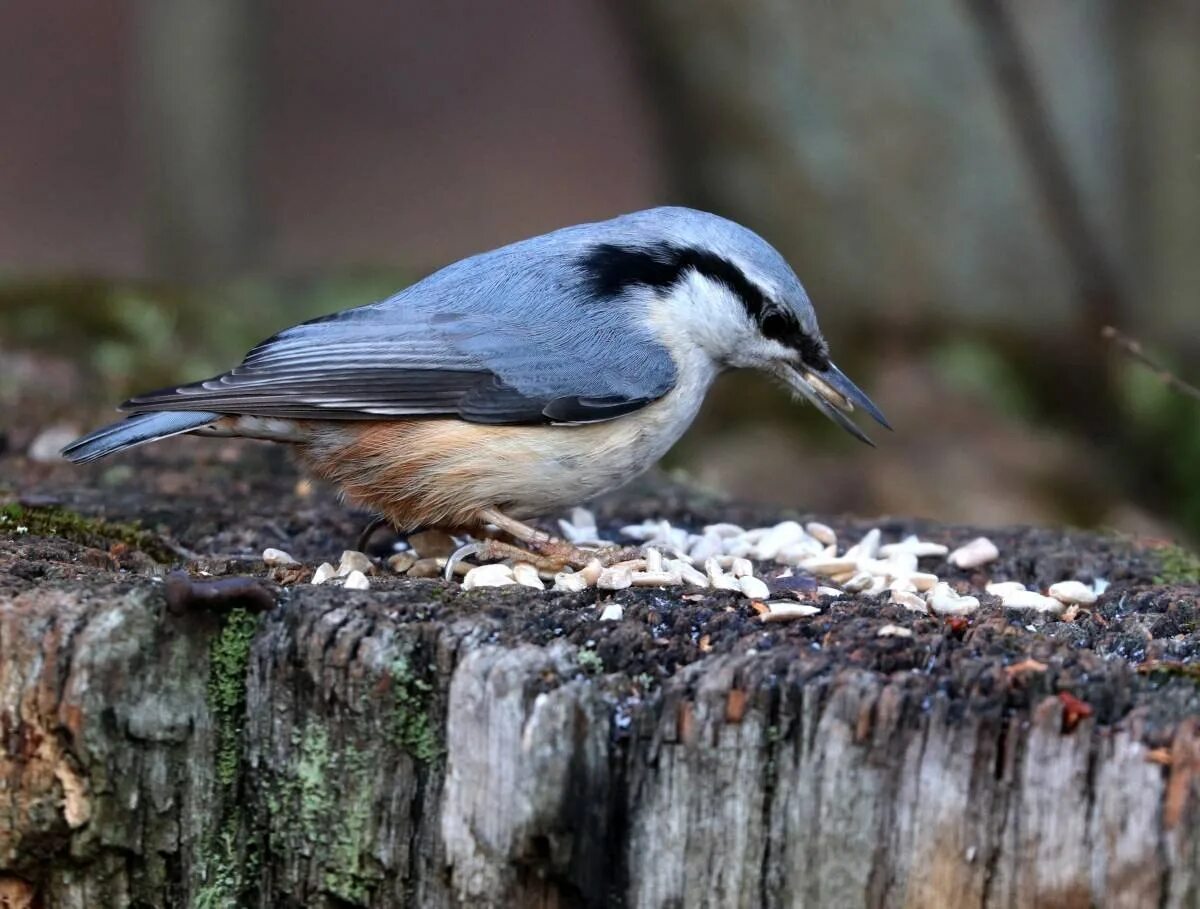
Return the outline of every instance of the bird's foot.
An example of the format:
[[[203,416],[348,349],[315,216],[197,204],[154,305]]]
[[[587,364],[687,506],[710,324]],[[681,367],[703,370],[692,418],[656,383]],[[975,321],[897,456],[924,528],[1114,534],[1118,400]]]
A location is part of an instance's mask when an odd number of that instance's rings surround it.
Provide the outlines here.
[[[458,564],[464,559],[472,556],[481,561],[493,561],[508,560],[532,564],[541,572],[556,573],[568,568],[581,569],[596,561],[603,567],[641,557],[641,549],[613,545],[595,549],[583,548],[555,538],[522,522],[513,519],[496,509],[484,509],[479,514],[480,523],[493,525],[514,539],[516,544],[489,539],[471,543],[459,548],[447,561],[445,578],[452,578]]]
[[[642,557],[641,549],[636,547],[609,546],[593,549],[575,546],[562,540],[551,539],[526,542],[527,548],[498,540],[489,539],[465,544],[448,558],[444,576],[449,579],[453,576],[457,565],[467,558],[472,557],[481,562],[506,560],[531,564],[540,572],[557,573],[568,568],[579,570],[594,562],[604,567]]]

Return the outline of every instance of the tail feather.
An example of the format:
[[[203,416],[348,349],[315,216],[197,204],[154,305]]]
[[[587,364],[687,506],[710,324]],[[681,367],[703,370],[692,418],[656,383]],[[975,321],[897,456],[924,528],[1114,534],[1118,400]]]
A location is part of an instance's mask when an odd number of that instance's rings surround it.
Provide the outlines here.
[[[210,412],[183,412],[172,411],[136,414],[116,423],[108,425],[78,439],[63,449],[62,455],[72,462],[87,463],[131,447],[195,430],[220,418],[221,414]]]

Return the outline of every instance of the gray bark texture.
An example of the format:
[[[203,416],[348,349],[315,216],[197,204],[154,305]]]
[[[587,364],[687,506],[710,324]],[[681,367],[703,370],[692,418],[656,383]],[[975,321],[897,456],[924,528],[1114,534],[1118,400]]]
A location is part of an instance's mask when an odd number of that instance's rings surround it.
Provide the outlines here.
[[[152,508],[131,498],[173,478],[141,468],[125,487],[60,495],[61,506],[5,505],[25,530],[0,532],[0,907],[214,906],[837,906],[1200,906],[1200,710],[1192,671],[1200,587],[1151,583],[1158,555],[1105,537],[1016,529],[994,535],[1006,556],[992,570],[1035,580],[1067,573],[1106,573],[1115,584],[1090,613],[1067,623],[1004,610],[990,597],[976,616],[943,622],[868,598],[831,605],[814,618],[766,625],[738,594],[719,592],[681,600],[680,591],[544,594],[511,588],[463,593],[455,583],[377,575],[369,592],[318,587],[227,555],[195,558],[166,580],[152,532],[117,540],[116,519]],[[314,563],[346,521],[332,499],[315,503],[262,480],[263,489],[210,507],[179,491],[152,518],[175,540],[225,553],[236,539],[261,549],[267,532],[296,533],[291,550]],[[705,522],[717,514],[752,521],[723,506],[640,499],[611,509]],[[884,530],[958,539],[968,530],[899,522]],[[621,622],[597,620],[607,597],[625,606]],[[913,637],[879,637],[883,624],[907,625]],[[220,463],[209,474],[210,490],[223,483]]]

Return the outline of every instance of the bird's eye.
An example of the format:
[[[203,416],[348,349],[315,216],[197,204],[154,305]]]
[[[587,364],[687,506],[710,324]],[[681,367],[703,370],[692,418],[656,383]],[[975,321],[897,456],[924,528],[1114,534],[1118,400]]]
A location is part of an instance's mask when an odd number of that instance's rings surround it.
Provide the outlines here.
[[[776,309],[763,314],[760,325],[762,334],[770,339],[782,342],[792,333],[792,326],[790,320]]]

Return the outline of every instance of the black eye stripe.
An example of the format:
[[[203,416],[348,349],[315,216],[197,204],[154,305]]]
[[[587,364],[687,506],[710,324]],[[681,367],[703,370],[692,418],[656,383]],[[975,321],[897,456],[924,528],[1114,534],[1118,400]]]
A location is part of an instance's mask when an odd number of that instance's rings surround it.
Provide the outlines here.
[[[748,315],[759,324],[764,336],[798,350],[804,363],[821,368],[829,365],[822,341],[805,333],[793,316],[772,304],[757,286],[733,263],[717,255],[692,248],[661,244],[649,247],[629,247],[602,243],[580,259],[579,266],[593,293],[602,297],[613,297],[634,286],[647,286],[666,291],[684,279],[687,271],[692,270],[729,288],[744,307]]]

